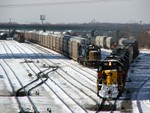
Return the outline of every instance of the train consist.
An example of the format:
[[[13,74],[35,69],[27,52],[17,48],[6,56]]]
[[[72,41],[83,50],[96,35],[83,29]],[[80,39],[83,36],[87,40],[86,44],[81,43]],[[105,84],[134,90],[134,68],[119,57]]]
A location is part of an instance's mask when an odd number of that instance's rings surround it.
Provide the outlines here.
[[[98,36],[90,38],[84,38],[80,36],[74,36],[69,32],[65,33],[55,32],[48,32],[26,31],[28,32],[21,33],[17,33],[17,35],[15,39],[20,42],[24,42],[25,39],[56,51],[61,53],[86,66],[89,66],[98,67],[97,82],[97,95],[102,98],[105,99],[115,99],[121,95],[124,90],[125,82],[126,84],[127,73],[130,66],[130,65],[135,58],[139,55],[138,42],[135,38],[128,39],[126,38],[120,38],[118,41],[116,38],[103,36]],[[113,49],[110,55],[108,56],[103,60],[101,60],[101,48]]]
[[[0,40],[14,39],[15,40],[19,42],[25,42],[24,32],[22,32],[14,30],[10,31],[4,30],[2,31],[0,31]]]
[[[119,97],[122,93],[124,90],[125,82],[126,84],[127,73],[130,66],[130,63],[139,55],[138,42],[136,39],[132,39],[128,40],[121,41],[123,42],[122,44],[124,45],[119,46],[113,50],[112,51],[110,55],[105,58],[105,59],[101,61],[98,68],[97,83],[97,95],[102,98],[105,99],[115,99]]]
[[[125,43],[123,42],[127,42],[125,41],[129,39],[125,38],[117,38],[109,36],[96,36],[95,39],[95,44],[100,47],[102,48],[109,49],[113,49],[117,47],[118,45],[122,45]]]
[[[83,38],[79,36],[74,36],[70,35],[70,33],[63,33],[41,32],[32,31],[30,32],[25,32],[25,39],[51,49],[61,53],[86,66],[96,67],[100,61],[101,57],[101,51],[100,47],[99,47],[89,41],[91,40],[87,38]]]

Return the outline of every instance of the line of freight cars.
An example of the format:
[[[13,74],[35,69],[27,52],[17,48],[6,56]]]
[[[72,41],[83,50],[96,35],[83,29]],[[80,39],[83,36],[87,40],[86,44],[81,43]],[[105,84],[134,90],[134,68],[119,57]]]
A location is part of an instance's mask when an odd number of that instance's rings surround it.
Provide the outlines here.
[[[129,39],[125,38],[119,38],[119,39],[114,37],[108,36],[96,36],[95,39],[95,44],[100,47],[102,48],[109,49],[113,49],[117,47],[119,45],[123,45],[126,41],[127,40]]]
[[[122,93],[124,90],[125,82],[126,84],[127,73],[130,66],[130,63],[139,55],[138,42],[135,38],[128,40],[124,41],[124,45],[120,46],[113,50],[112,51],[109,56],[108,56],[103,60],[100,63],[98,68],[97,83],[97,95],[102,98],[105,99],[115,99],[119,97]]]
[[[91,40],[90,38],[90,41],[93,41],[95,45],[99,46],[101,48],[109,49],[113,49],[117,47],[119,45],[123,45],[123,41],[128,39],[124,38],[120,38],[120,39],[109,36],[93,36]],[[11,33],[11,36],[16,40],[20,42],[24,42],[24,40],[25,40],[23,36],[24,32],[17,31],[13,30]],[[74,32],[70,30],[67,31],[64,31],[68,34],[71,35],[73,34],[81,36],[79,37],[89,38],[89,36],[86,36],[90,34],[87,34],[83,32],[84,33],[80,32]],[[38,37],[39,34],[43,35],[45,33],[41,31],[42,32],[30,31],[30,36],[34,37],[32,41],[34,42],[36,39],[34,39],[36,35]],[[49,33],[57,35],[63,34],[63,32],[54,32],[53,31],[49,32]]]
[[[29,32],[25,32],[25,39],[51,49],[61,53],[86,66],[97,67],[99,62],[100,62],[101,56],[101,51],[100,47],[99,47],[95,45],[90,43],[89,39],[80,37],[78,36],[74,36],[63,34],[57,33],[59,34],[48,32],[38,32],[33,31]]]
[[[17,41],[20,42],[24,42],[25,40],[24,33],[19,31],[11,30],[13,31],[4,30],[2,31],[0,31],[0,40],[6,40],[11,38],[12,40],[12,38]]]

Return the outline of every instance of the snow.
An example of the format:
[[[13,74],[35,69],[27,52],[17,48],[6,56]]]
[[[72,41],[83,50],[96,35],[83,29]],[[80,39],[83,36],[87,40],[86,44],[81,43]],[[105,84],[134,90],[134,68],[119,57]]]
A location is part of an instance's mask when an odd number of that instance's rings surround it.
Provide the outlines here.
[[[138,57],[132,65],[134,65],[134,67],[130,67],[130,69],[128,73],[129,78],[133,81],[128,83],[127,84],[127,89],[131,92],[131,96],[133,112],[136,113],[141,112],[145,113],[149,113],[150,105],[150,80],[149,80],[148,79],[150,78],[149,73],[150,73],[150,69],[149,67],[150,63],[148,62],[150,59],[150,50],[149,50],[143,49],[145,50],[140,50],[140,55]],[[148,80],[147,82],[146,80],[147,80]]]
[[[15,87],[15,91],[21,87],[16,78],[14,72],[23,85],[25,85],[37,78],[35,74],[47,68],[42,65],[50,66],[54,66],[56,65],[60,67],[55,71],[48,74],[49,78],[46,83],[37,88],[32,91],[32,96],[30,96],[33,101],[38,108],[41,113],[48,113],[47,109],[51,109],[53,113],[65,113],[63,112],[69,113],[73,112],[78,113],[85,113],[83,112],[95,113],[95,111],[90,109],[96,106],[96,103],[101,101],[96,94],[96,80],[97,72],[96,74],[97,69],[91,69],[83,66],[72,60],[65,57],[59,53],[49,49],[41,47],[50,52],[47,53],[39,48],[27,43],[19,43],[12,40],[7,41],[0,41],[0,63],[5,69],[12,82]],[[140,103],[142,111],[145,113],[149,113],[150,105],[150,81],[147,81],[141,88],[141,86],[149,77],[150,68],[149,67],[150,63],[148,62],[150,58],[150,50],[143,49],[145,50],[140,50],[140,55],[136,60],[131,66],[129,71],[128,76],[133,82],[127,82],[126,85],[127,90],[130,92],[132,109],[131,112],[135,113],[139,113],[138,104],[136,103]],[[12,90],[6,75],[6,74],[0,65],[0,91],[1,96],[0,97],[0,112],[4,113],[4,109],[6,109],[7,113],[16,113],[19,109],[16,101],[14,97],[10,97]],[[32,109],[32,107],[28,100],[24,97],[18,97],[25,109]],[[103,59],[110,54],[111,50],[102,49],[102,59]],[[10,69],[4,61],[6,61],[10,67],[12,67],[14,73]],[[42,81],[40,80],[32,85],[36,85]],[[34,61],[29,63],[23,61],[30,60]],[[121,102],[119,101],[117,106],[121,106]],[[5,98],[1,95],[8,95]],[[14,106],[9,106],[8,103],[10,103]],[[28,76],[30,72],[33,76]],[[46,73],[52,69],[43,72]],[[39,92],[39,95],[36,95],[36,92]],[[113,112],[117,113],[120,111],[115,111]],[[46,80],[43,77],[42,80]],[[78,106],[81,105],[82,107]]]

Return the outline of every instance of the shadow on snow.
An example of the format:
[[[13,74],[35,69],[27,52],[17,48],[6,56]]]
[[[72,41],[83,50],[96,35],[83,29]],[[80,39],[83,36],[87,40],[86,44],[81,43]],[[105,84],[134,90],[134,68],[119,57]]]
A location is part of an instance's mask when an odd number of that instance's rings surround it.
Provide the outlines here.
[[[9,59],[13,58],[16,59],[27,59],[25,58],[32,59],[68,59],[63,56],[56,55],[52,55],[42,54],[42,55],[41,57],[41,53],[33,54],[21,54],[17,53],[19,54],[0,54],[0,59]]]

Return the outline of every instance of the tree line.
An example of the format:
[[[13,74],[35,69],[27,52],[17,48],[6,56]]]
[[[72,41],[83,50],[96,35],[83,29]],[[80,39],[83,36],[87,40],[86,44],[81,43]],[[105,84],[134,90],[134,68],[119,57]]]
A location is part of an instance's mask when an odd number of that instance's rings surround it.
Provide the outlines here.
[[[139,36],[139,47],[141,48],[145,48],[150,49],[150,31],[146,31],[142,32]]]

